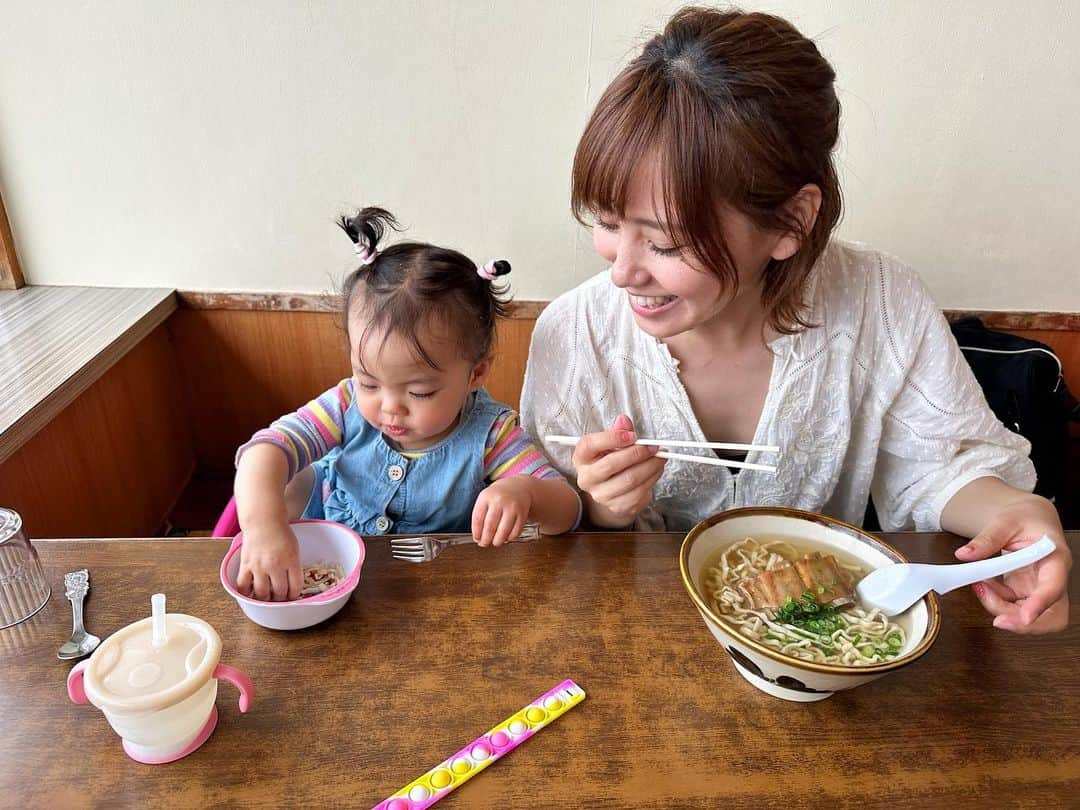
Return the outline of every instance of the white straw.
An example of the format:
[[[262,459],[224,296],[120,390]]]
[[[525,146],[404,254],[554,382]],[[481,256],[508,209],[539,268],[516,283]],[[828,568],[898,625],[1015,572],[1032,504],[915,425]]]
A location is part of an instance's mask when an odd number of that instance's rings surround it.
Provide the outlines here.
[[[165,612],[165,604],[166,598],[163,593],[152,594],[152,627],[153,633],[152,640],[152,644],[155,648],[164,645],[167,640]]]
[[[668,447],[700,448],[725,450],[769,452],[780,453],[779,446],[747,444],[651,439],[638,439],[635,444],[640,445]],[[580,441],[580,437],[561,435],[547,435],[544,440],[551,443],[569,446],[574,446]]]

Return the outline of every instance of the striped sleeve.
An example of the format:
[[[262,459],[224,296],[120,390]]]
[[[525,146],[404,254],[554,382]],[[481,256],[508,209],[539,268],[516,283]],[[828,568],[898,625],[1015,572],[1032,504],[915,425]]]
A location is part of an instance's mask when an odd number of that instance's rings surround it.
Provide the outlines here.
[[[269,443],[281,448],[288,458],[290,480],[300,471],[342,443],[344,429],[345,413],[353,399],[352,378],[346,378],[333,388],[325,392],[292,414],[285,415],[275,421],[267,428],[256,432],[251,439],[237,450],[235,460],[238,465],[241,456],[249,447],[259,443]]]
[[[539,479],[564,477],[551,466],[539,448],[518,424],[518,414],[513,411],[508,411],[497,419],[490,429],[485,446],[484,467],[485,480],[492,481],[513,476],[526,475]]]

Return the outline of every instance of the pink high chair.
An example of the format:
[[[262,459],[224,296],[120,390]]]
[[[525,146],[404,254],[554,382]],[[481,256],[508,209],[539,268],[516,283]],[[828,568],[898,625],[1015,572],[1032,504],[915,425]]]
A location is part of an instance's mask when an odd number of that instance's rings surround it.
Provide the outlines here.
[[[239,533],[240,529],[237,512],[235,497],[231,497],[221,515],[214,526],[212,533],[213,537],[233,538]]]

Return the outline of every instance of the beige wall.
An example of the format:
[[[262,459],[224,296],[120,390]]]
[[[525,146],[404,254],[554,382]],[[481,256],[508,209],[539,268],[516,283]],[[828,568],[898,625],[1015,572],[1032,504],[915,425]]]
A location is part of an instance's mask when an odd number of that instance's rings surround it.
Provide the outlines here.
[[[457,246],[479,259],[504,255],[515,263],[514,286],[520,299],[549,299],[602,266],[567,210],[569,164],[577,137],[596,98],[645,28],[658,26],[677,3],[643,0],[525,1],[275,0],[171,2],[152,0],[34,3],[0,0],[0,180],[26,275],[33,284],[162,285],[199,289],[327,290],[350,264],[351,250],[331,220],[355,203],[380,202],[396,211],[418,237]],[[1080,199],[1080,4],[1069,2],[880,2],[786,0],[754,4],[788,16],[818,43],[837,68],[844,113],[841,159],[848,209],[841,233],[898,254],[920,269],[943,306],[1079,311]]]

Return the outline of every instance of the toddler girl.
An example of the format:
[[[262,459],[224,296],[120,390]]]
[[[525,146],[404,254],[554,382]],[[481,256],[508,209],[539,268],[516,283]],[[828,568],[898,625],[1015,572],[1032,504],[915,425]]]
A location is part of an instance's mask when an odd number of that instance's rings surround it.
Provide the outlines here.
[[[368,207],[339,224],[354,242],[361,266],[346,278],[342,297],[353,374],[299,410],[255,434],[238,452],[235,491],[239,521],[244,534],[237,588],[260,599],[296,599],[302,582],[297,543],[287,521],[300,517],[330,519],[366,535],[470,531],[481,546],[499,545],[520,534],[526,521],[537,521],[544,533],[557,534],[572,529],[581,514],[578,495],[519,427],[516,412],[493,399],[481,388],[491,366],[496,323],[506,312],[505,288],[495,282],[511,268],[500,260],[480,267],[457,251],[412,241],[379,248],[387,229],[400,230],[390,212]]]

